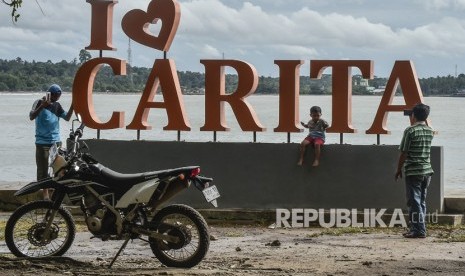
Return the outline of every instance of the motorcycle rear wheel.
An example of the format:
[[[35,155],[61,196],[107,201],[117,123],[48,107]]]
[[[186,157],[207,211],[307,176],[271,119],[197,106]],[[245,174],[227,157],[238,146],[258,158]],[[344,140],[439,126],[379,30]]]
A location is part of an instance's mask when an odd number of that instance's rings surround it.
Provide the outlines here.
[[[52,202],[48,201],[36,201],[24,205],[18,208],[11,216],[7,222],[5,229],[5,241],[8,247],[13,254],[18,257],[33,257],[37,258],[53,256],[61,256],[69,249],[75,238],[75,223],[70,213],[61,207],[57,211],[50,228],[50,237],[45,240],[43,236],[47,223],[47,216],[52,212]]]
[[[177,237],[181,240],[177,243],[171,243],[166,241],[150,238],[149,240],[152,251],[160,262],[169,267],[173,267],[190,268],[198,264],[204,258],[208,251],[210,241],[209,236],[208,227],[203,217],[194,209],[188,206],[175,204],[166,207],[160,210],[153,218],[151,224],[155,226],[158,233]]]

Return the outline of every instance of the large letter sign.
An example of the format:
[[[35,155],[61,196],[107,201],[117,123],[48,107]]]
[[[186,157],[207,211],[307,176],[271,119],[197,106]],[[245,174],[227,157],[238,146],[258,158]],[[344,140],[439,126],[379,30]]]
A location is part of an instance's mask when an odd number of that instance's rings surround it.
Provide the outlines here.
[[[229,131],[225,117],[225,103],[229,104],[240,126],[243,131],[263,132],[267,129],[259,122],[256,112],[246,99],[255,92],[258,84],[258,74],[253,65],[241,60],[200,60],[205,68],[205,123],[199,130],[206,131]],[[131,123],[126,126],[127,129],[146,130],[153,128],[147,123],[150,108],[165,108],[169,123],[162,129],[167,130],[187,131],[191,130],[185,111],[182,93],[174,59],[156,59]],[[127,12],[124,16],[121,23],[124,33],[135,42],[166,53],[170,48],[179,26],[181,14],[180,6],[176,0],[151,0],[146,10],[134,9]],[[326,68],[332,67],[332,121],[327,131],[335,133],[355,133],[356,129],[352,125],[352,67],[358,68],[365,79],[372,79],[374,62],[370,60],[312,60],[310,66],[310,78],[320,79]],[[393,68],[379,107],[372,125],[365,133],[370,134],[388,134],[386,123],[389,112],[399,112],[423,101],[422,93],[412,61],[396,61]],[[92,96],[95,76],[103,64],[109,64],[116,75],[126,75],[126,62],[119,59],[102,57],[90,60],[83,64],[76,74],[73,86],[73,103],[75,111],[81,115],[84,123],[89,127],[96,129],[112,129],[125,127],[124,112],[113,112],[110,120],[106,122],[100,121],[95,112]],[[279,121],[273,132],[302,132],[299,122],[300,67],[305,62],[300,60],[274,60],[279,69]],[[113,18],[113,9],[118,0],[86,0],[92,7],[91,35],[90,44],[85,48],[92,50],[116,50],[112,44]],[[225,90],[225,71],[226,66],[237,71],[238,83],[236,91],[227,94]],[[405,105],[391,105],[398,85],[402,87]],[[149,31],[149,25],[161,23],[159,34],[154,34]],[[154,101],[158,88],[163,94],[163,101]]]
[[[119,1],[113,0],[87,0],[87,2],[91,4],[92,8],[91,27],[91,41],[90,45],[85,48],[91,50],[117,50],[112,46],[113,13],[113,7]]]
[[[328,67],[332,67],[333,96],[332,107],[332,120],[330,128],[327,129],[327,132],[343,133],[353,133],[357,131],[352,126],[352,77],[351,68],[356,67],[360,69],[364,78],[373,78],[373,61],[367,60],[311,60],[311,78],[320,78],[324,70]]]
[[[249,103],[244,99],[255,91],[258,83],[258,78],[257,73],[254,67],[248,63],[235,60],[202,60],[201,62],[205,67],[205,104],[206,120],[205,125],[200,129],[203,131],[225,131],[229,130],[225,121],[224,106],[224,102],[228,102],[231,106],[242,130],[247,131],[264,131],[265,129],[259,122],[255,112]],[[225,65],[234,68],[238,74],[238,83],[236,92],[229,95],[226,94],[225,87],[225,80],[224,69]]]
[[[368,134],[388,134],[389,132],[386,127],[388,111],[402,111],[419,103],[423,102],[423,97],[416,72],[411,61],[396,61],[388,82],[375,118],[373,124],[366,132]],[[404,99],[407,105],[391,105],[399,82],[402,88]]]
[[[133,120],[130,125],[127,126],[127,129],[145,130],[151,129],[147,122],[149,108],[165,108],[168,116],[168,125],[164,127],[164,130],[182,130],[189,131],[190,127],[185,117],[184,106],[179,82],[174,62],[175,61],[168,59],[156,60],[151,73],[149,77],[143,94]],[[160,83],[162,89],[165,102],[153,102],[154,97]]]
[[[137,9],[129,11],[122,19],[122,27],[127,36],[139,43],[152,48],[164,51],[168,51],[176,33],[180,19],[180,7],[176,0],[157,0],[150,2],[148,7],[147,12]],[[158,36],[154,36],[149,30],[148,28],[151,23],[155,23],[160,19],[162,22],[162,26]]]
[[[126,63],[125,61],[113,58],[96,58],[88,61],[81,66],[76,74],[73,85],[72,101],[73,103],[75,112],[81,115],[83,121],[86,125],[88,127],[96,129],[107,129],[122,128],[124,125],[124,112],[114,112],[109,122],[104,123],[99,120],[95,112],[94,107],[92,94],[95,77],[101,67],[105,64],[109,64],[116,75],[126,75]]]
[[[279,80],[279,125],[274,130],[274,132],[299,132],[304,130],[300,128],[299,115],[299,107],[300,77],[299,70],[304,61],[300,60],[275,60],[275,64],[279,66],[280,77]]]

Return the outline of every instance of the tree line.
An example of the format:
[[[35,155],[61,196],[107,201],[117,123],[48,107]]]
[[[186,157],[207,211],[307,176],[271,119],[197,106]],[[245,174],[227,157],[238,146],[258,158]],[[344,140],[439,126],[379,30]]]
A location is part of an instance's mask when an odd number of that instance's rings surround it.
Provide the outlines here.
[[[19,57],[13,60],[0,59],[0,91],[18,92],[23,91],[45,91],[53,83],[59,84],[64,91],[71,91],[75,75],[81,64],[92,57],[82,50],[78,57],[71,61],[64,60],[54,63],[49,60],[45,62],[23,60]],[[115,76],[109,66],[104,66],[97,74],[94,86],[94,92],[142,92],[152,68],[139,67],[127,65],[127,74],[123,76]],[[418,79],[424,96],[450,96],[465,91],[465,75],[461,74],[456,77],[452,76],[441,76]],[[332,88],[332,82],[331,75],[325,74],[318,80],[305,76],[300,76],[300,94],[331,94]],[[185,71],[177,71],[183,94],[203,94],[205,78],[204,73]],[[355,81],[353,85],[353,95],[372,94],[372,88],[383,88],[389,79],[376,77],[366,84],[362,85]],[[273,77],[260,76],[256,94],[276,94],[279,90],[279,78]],[[236,90],[238,79],[237,75],[226,74],[226,91],[230,93]]]

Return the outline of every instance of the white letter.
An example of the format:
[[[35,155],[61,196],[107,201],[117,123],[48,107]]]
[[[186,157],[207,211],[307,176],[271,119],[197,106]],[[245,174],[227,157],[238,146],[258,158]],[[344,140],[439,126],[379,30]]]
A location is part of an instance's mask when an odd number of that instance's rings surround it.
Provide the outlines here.
[[[438,222],[438,210],[436,210],[436,211],[430,214],[430,219],[429,223],[433,223],[437,224]]]
[[[284,224],[284,227],[290,228],[291,227],[288,221],[290,214],[289,210],[285,209],[276,209],[276,227],[279,228],[283,227],[282,224]]]
[[[300,228],[303,227],[303,209],[292,209],[292,227]],[[298,222],[299,221],[301,222]]]
[[[357,209],[352,209],[352,214],[351,212],[352,220],[352,227],[363,227],[363,223],[359,222],[358,221],[358,213]]]
[[[376,209],[371,209],[370,215],[371,219],[371,227],[376,227],[376,223],[378,223],[380,227],[387,227],[383,220],[381,218],[384,214],[386,210],[387,209],[379,209],[381,210],[377,213],[376,214]]]
[[[304,209],[304,227],[309,227],[310,222],[312,222],[316,221],[318,217],[318,213],[317,210],[313,209]],[[311,213],[311,217],[310,215]]]
[[[364,211],[364,227],[370,227],[370,209],[365,208]]]
[[[325,214],[324,209],[319,209],[319,222],[320,226],[326,228],[330,228],[334,226],[335,224],[335,222],[334,209],[330,209],[330,215],[329,213],[330,219],[331,220],[327,223],[325,222],[325,218],[324,220]]]
[[[337,219],[336,227],[349,227],[351,224],[350,214],[351,214],[350,210],[346,209],[336,209],[336,213]]]
[[[394,225],[399,224],[403,227],[407,227],[407,226],[404,215],[401,209],[394,209],[394,211],[391,217],[390,224],[389,222],[389,227],[394,227]]]

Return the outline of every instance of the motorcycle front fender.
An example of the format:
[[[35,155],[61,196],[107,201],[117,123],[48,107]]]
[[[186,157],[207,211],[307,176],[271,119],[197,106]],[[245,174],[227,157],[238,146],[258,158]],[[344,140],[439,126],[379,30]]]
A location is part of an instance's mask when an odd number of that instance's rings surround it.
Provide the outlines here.
[[[13,194],[16,196],[20,196],[30,194],[43,189],[55,189],[60,187],[60,184],[51,178],[50,177],[36,182],[32,182],[26,185]]]

